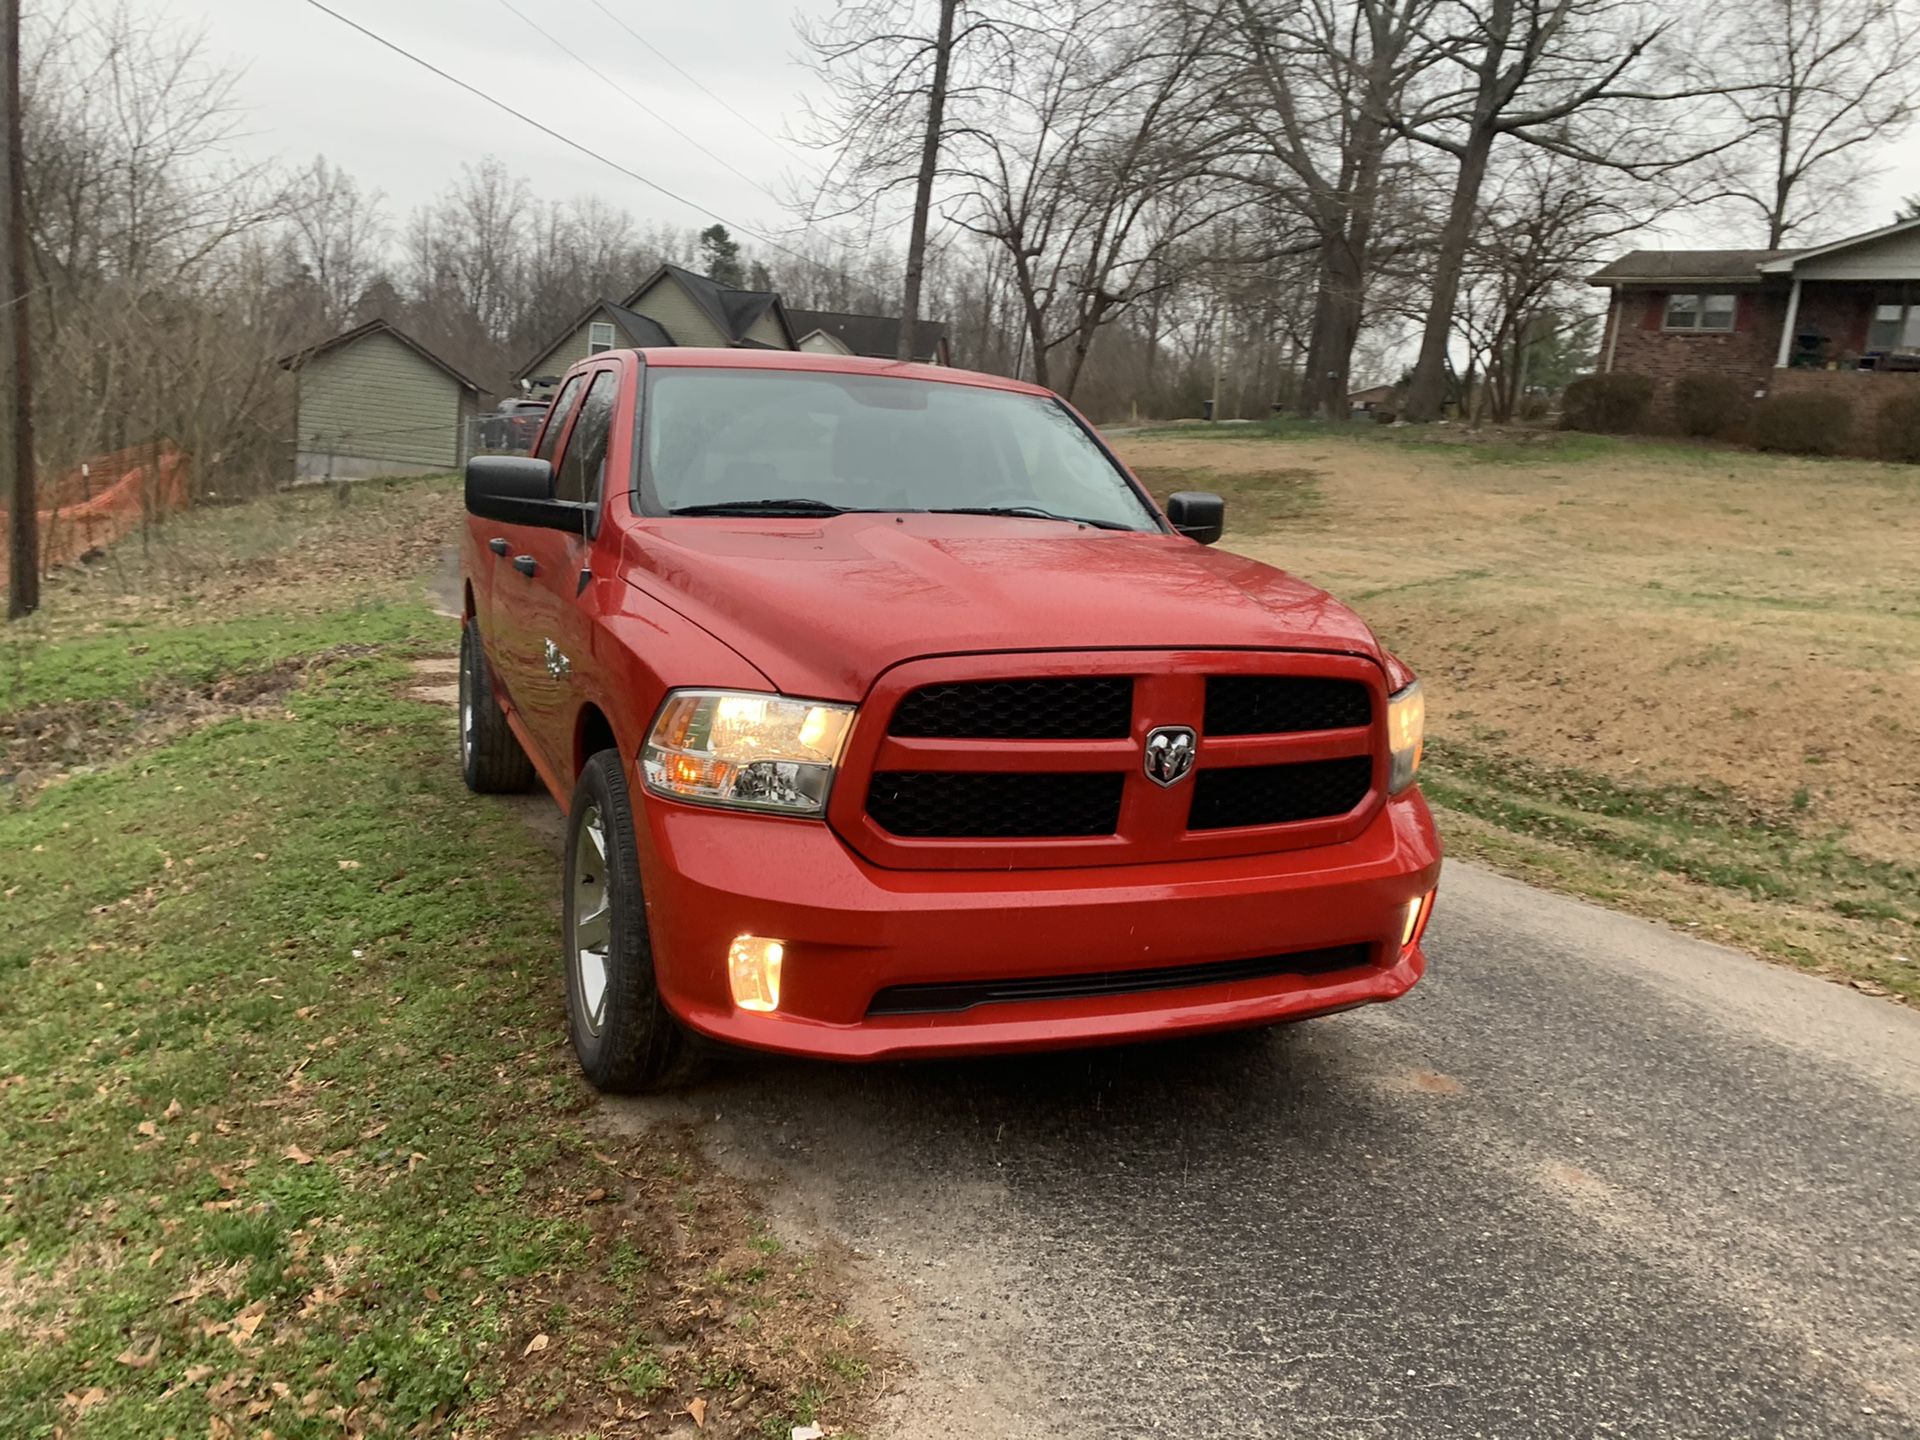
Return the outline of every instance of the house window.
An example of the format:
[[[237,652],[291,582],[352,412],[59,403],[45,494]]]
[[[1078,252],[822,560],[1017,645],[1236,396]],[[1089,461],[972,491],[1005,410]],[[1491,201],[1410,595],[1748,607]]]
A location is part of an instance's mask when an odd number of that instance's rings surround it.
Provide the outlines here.
[[[1668,296],[1664,326],[1667,330],[1697,332],[1730,332],[1735,329],[1736,295],[1729,293],[1675,293]]]
[[[613,349],[615,342],[615,326],[610,322],[592,322],[589,327],[589,356]]]
[[[1866,349],[1877,352],[1920,348],[1920,303],[1905,304],[1896,302],[1877,305],[1869,328]]]

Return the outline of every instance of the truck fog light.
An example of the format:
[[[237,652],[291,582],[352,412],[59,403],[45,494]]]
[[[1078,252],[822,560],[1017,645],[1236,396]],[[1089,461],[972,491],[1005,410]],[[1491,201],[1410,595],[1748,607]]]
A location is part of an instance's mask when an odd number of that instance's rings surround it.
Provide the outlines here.
[[[728,955],[728,970],[733,1003],[740,1009],[759,1012],[772,1012],[779,1006],[784,943],[780,940],[742,934],[731,942]]]
[[[1414,945],[1423,933],[1430,914],[1436,892],[1431,890],[1407,903],[1404,914],[1402,945],[1403,950]]]

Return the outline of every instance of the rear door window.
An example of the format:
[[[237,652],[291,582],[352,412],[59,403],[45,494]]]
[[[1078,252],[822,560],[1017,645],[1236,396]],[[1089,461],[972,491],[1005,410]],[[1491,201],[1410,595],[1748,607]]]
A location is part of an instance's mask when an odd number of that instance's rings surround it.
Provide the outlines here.
[[[601,370],[593,375],[556,476],[555,498],[585,503],[598,503],[601,497],[618,376],[614,370]]]
[[[552,461],[565,431],[567,418],[588,376],[576,375],[568,380],[560,391],[549,412],[547,423],[535,452],[536,458]]]

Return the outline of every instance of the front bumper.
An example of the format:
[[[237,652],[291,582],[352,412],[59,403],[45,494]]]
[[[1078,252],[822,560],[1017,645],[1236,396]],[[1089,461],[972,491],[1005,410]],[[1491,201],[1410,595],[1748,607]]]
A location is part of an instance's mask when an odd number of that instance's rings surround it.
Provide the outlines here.
[[[1399,997],[1420,978],[1426,963],[1418,946],[1400,946],[1406,904],[1436,887],[1441,851],[1428,809],[1416,790],[1381,806],[1363,832],[1341,843],[1288,852],[1152,864],[1007,872],[887,870],[862,861],[825,824],[700,809],[651,799],[639,809],[641,861],[659,986],[669,1009],[693,1030],[727,1044],[852,1061],[1019,1051],[1180,1035],[1272,1023]],[[875,994],[894,986],[1068,975],[1222,962],[1350,945],[1367,945],[1366,964],[1325,975],[1279,974],[1186,988],[982,1004],[958,1012],[868,1015]],[[781,1008],[775,1013],[746,1013],[732,1006],[724,965],[729,943],[743,933],[785,942]]]

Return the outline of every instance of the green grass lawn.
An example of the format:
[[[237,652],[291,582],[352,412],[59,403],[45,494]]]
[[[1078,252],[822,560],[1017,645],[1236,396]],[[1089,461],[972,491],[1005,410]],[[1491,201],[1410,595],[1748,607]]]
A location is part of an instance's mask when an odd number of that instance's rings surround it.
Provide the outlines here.
[[[451,649],[453,627],[412,600],[277,621],[259,614],[143,629],[137,642],[85,632],[43,641],[0,707],[163,703],[172,683],[318,654],[276,705],[174,734],[0,807],[0,1436],[592,1434],[621,1415],[625,1433],[666,1433],[699,1408],[711,1433],[784,1435],[795,1421],[853,1410],[873,1353],[845,1316],[833,1267],[780,1245],[741,1186],[713,1171],[684,1134],[627,1139],[599,1129],[566,1045],[555,948],[555,864],[511,808],[466,794],[452,756],[452,713],[410,696],[408,656]]]

